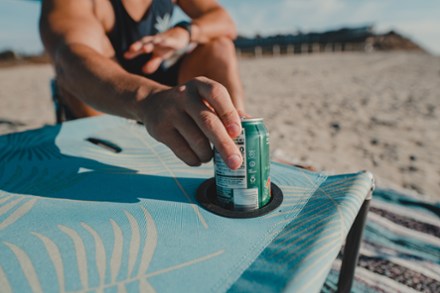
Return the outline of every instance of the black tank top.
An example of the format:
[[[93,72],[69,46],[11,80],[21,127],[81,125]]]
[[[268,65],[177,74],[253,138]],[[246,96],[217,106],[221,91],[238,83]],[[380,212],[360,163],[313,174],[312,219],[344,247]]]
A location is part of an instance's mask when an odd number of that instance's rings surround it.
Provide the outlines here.
[[[168,29],[174,6],[172,0],[152,0],[151,5],[139,22],[134,21],[125,9],[121,1],[122,0],[110,0],[115,13],[115,25],[113,29],[108,35],[111,43],[115,51],[117,61],[129,72],[136,74],[143,75],[142,70],[142,66],[151,58],[151,54],[146,55],[144,54],[130,60],[124,58],[123,54],[126,52],[130,45],[139,40],[144,36],[153,35]]]

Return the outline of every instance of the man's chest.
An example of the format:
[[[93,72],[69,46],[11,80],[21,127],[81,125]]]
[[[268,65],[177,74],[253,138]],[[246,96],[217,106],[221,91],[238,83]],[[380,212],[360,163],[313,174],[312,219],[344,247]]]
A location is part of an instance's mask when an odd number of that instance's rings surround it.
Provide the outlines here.
[[[153,0],[93,0],[94,6],[94,13],[97,19],[101,22],[106,33],[112,31],[116,23],[116,17],[117,9],[123,9],[127,13],[130,18],[136,22],[140,21],[144,16],[147,12],[151,5]]]

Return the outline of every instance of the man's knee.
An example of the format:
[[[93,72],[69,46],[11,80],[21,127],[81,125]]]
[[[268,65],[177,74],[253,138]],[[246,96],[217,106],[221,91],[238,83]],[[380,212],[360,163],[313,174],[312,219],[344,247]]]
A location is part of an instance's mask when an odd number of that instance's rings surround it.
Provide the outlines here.
[[[232,40],[226,37],[220,37],[214,39],[207,43],[203,45],[205,48],[209,53],[213,57],[225,60],[225,61],[230,60],[231,57],[235,56],[235,48],[234,44]]]
[[[216,51],[223,52],[228,51],[226,52],[234,51],[235,53],[235,47],[233,42],[230,38],[224,37],[221,37],[211,40],[207,45],[210,47],[214,50]]]
[[[229,83],[224,81],[233,76],[237,79],[235,72],[237,72],[237,61],[234,44],[232,40],[228,38],[223,37],[214,39],[207,43],[198,45],[193,51],[184,58],[180,69],[178,81],[181,83],[185,82],[196,76],[205,76],[223,83]]]

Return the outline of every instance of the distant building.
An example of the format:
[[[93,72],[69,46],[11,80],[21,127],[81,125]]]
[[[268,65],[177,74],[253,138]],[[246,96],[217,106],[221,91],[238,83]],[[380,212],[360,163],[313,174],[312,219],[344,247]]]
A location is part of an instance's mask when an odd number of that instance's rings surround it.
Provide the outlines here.
[[[357,28],[347,28],[319,33],[314,32],[305,34],[300,33],[296,34],[278,35],[263,37],[258,35],[253,38],[247,38],[240,35],[235,41],[235,45],[239,55],[254,56],[288,54],[303,54],[329,52],[361,51],[365,52],[391,50],[408,50],[424,52],[422,48],[412,41],[393,31],[385,34],[375,34],[372,26],[366,26]]]

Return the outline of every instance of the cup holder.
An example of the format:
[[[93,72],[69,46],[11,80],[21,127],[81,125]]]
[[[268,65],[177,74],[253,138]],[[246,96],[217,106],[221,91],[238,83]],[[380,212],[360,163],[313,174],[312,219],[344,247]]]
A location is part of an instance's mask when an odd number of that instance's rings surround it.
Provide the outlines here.
[[[261,208],[252,210],[236,210],[232,207],[230,208],[222,206],[217,200],[215,182],[215,178],[210,178],[202,183],[198,188],[196,198],[202,207],[209,211],[213,213],[224,217],[233,218],[253,218],[262,216],[274,210],[280,206],[283,200],[283,194],[280,188],[275,184],[271,182],[271,199],[266,205]]]

